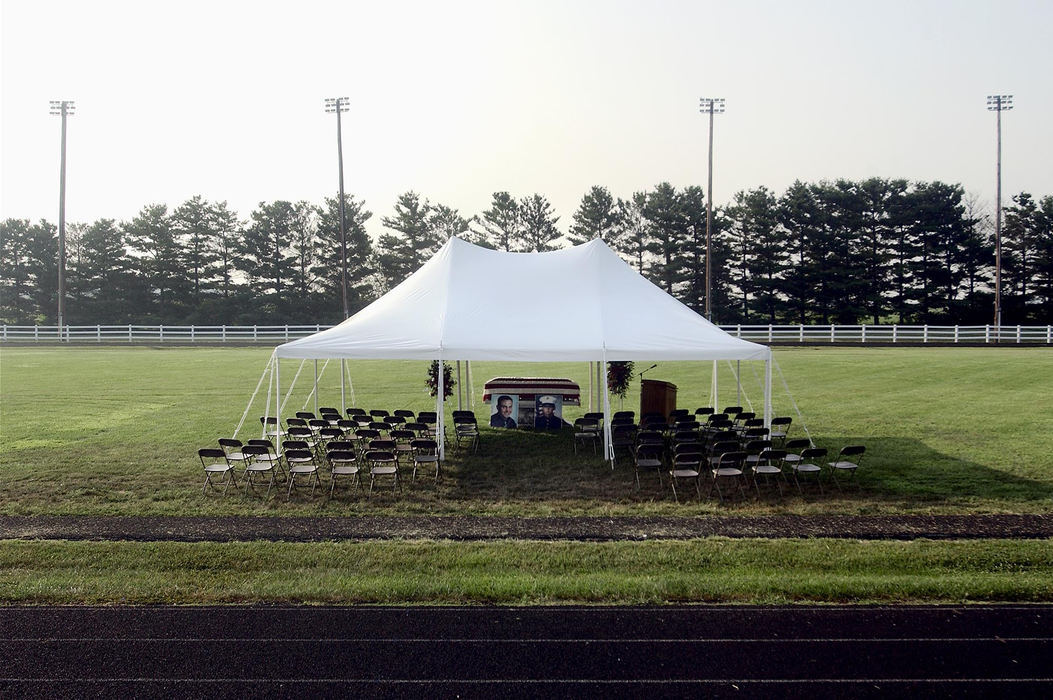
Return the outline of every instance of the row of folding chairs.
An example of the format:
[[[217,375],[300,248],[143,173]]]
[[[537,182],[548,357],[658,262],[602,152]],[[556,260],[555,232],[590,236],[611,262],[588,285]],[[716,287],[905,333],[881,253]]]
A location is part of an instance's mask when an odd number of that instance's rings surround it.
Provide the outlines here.
[[[219,439],[220,448],[199,448],[198,455],[206,475],[203,492],[222,485],[224,494],[232,483],[237,488],[237,469],[242,467],[247,491],[255,491],[256,480],[266,477],[268,481],[266,497],[280,480],[287,481],[289,499],[299,480],[306,479],[313,495],[321,483],[320,474],[323,467],[328,467],[330,479],[330,499],[334,494],[338,477],[351,477],[355,489],[361,486],[362,475],[368,473],[370,477],[369,494],[378,479],[391,478],[393,491],[402,489],[401,471],[412,468],[412,480],[416,480],[418,469],[434,469],[434,480],[441,479],[441,464],[438,458],[437,442],[433,439],[416,437],[404,442],[378,436],[365,440],[330,440],[320,446],[306,440],[290,439],[282,441],[282,453],[277,452],[269,439],[253,439],[246,443],[230,438]],[[213,481],[222,476],[218,485]]]
[[[679,502],[677,483],[687,481],[693,484],[700,499],[702,475],[708,476],[707,498],[715,491],[721,502],[725,501],[726,490],[737,489],[744,498],[750,482],[760,498],[762,481],[768,489],[774,484],[780,496],[791,475],[800,494],[805,494],[805,486],[811,484],[823,493],[822,480],[826,474],[843,493],[841,481],[849,478],[854,481],[865,446],[851,445],[843,447],[834,460],[821,467],[828,454],[826,448],[814,447],[807,438],[787,442],[785,449],[771,447],[770,441],[757,441],[763,444],[751,444],[749,449],[742,449],[732,442],[715,443],[706,448],[698,443],[682,443],[675,446],[670,456],[658,444],[644,444],[638,448],[635,458],[635,487],[641,489],[640,472],[656,472],[660,486],[664,486],[662,473],[667,472],[675,501]]]

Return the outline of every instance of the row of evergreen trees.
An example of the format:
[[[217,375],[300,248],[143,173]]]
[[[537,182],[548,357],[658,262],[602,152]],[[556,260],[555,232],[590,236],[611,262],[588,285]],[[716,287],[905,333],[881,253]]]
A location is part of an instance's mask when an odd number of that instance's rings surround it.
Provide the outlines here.
[[[712,314],[718,323],[990,323],[993,317],[994,237],[990,218],[955,184],[874,178],[863,181],[795,183],[779,196],[763,187],[737,193],[730,204],[715,209],[711,238]],[[216,324],[335,323],[342,319],[339,207],[335,197],[319,205],[306,202],[262,202],[244,222],[227,204],[195,197],[175,208],[150,204],[129,222],[109,219],[67,226],[66,324]],[[505,251],[544,251],[601,237],[646,277],[696,310],[705,308],[706,209],[703,190],[695,185],[679,189],[665,182],[623,200],[598,185],[584,195],[564,234],[548,199],[539,194],[517,198],[506,192],[494,192],[489,209],[473,217],[410,192],[401,195],[376,242],[365,231],[372,213],[355,197],[345,198],[349,301],[353,313],[408,276],[453,235]],[[1003,323],[1053,323],[1053,195],[1036,198],[1021,192],[1005,210],[1002,243]],[[58,242],[54,224],[8,218],[0,223],[0,321],[10,324],[56,323]],[[566,299],[573,299],[573,281],[568,281]]]

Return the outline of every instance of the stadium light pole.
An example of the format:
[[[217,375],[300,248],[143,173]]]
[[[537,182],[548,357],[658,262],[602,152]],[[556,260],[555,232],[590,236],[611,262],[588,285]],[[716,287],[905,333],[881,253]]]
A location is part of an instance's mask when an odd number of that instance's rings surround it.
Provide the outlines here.
[[[996,339],[1000,333],[1000,327],[1002,323],[1001,292],[1001,236],[1002,214],[1001,179],[1001,112],[1012,109],[1012,95],[990,95],[986,98],[988,111],[996,111],[997,144],[996,177],[996,262],[994,323],[996,330]]]
[[[349,98],[345,97],[325,98],[325,112],[336,114],[337,124],[338,161],[339,173],[339,205],[341,245],[341,285],[344,319],[348,319],[350,315],[349,310],[347,283],[346,217],[345,212],[344,178],[342,148],[341,114],[349,110],[348,102]]]
[[[711,251],[712,229],[712,192],[713,170],[713,149],[714,115],[725,111],[725,98],[706,98],[702,97],[700,101],[700,112],[709,114],[708,180],[707,190],[706,241],[705,286],[705,317],[712,322],[711,293]]]
[[[60,167],[59,213],[58,301],[57,315],[58,335],[62,339],[65,311],[65,264],[66,260],[65,239],[65,194],[66,172],[66,150],[67,116],[74,114],[75,106],[73,101],[65,100],[49,101],[51,115],[61,115],[61,144]]]

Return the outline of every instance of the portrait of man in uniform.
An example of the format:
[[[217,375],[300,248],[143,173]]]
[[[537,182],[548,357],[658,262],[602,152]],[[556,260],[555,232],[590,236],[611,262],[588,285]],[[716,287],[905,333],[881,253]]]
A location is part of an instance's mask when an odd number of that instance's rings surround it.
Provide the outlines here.
[[[534,428],[540,430],[558,430],[562,428],[563,422],[561,416],[562,400],[562,396],[557,397],[552,395],[543,395],[536,399],[537,407],[535,415]]]

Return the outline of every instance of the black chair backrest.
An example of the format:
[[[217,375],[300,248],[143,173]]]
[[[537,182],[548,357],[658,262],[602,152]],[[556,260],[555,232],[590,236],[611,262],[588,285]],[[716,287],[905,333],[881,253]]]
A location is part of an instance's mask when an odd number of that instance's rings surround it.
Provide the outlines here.
[[[289,461],[313,461],[313,452],[308,449],[292,449],[285,452],[285,458]]]
[[[221,448],[200,448],[198,451],[198,455],[202,460],[206,459],[225,459],[226,454]]]
[[[601,422],[604,418],[604,412],[586,412],[583,417],[589,419],[593,419]]]
[[[327,443],[326,448],[327,452],[346,450],[354,451],[354,443],[349,440],[332,440]]]
[[[286,433],[295,438],[305,438],[313,436],[313,431],[309,427],[303,426],[291,426]]]
[[[264,445],[248,444],[243,449],[243,453],[246,455],[268,455],[271,453],[271,449]]]
[[[787,441],[785,444],[785,448],[790,452],[810,447],[811,441],[807,438],[796,438]]]
[[[626,418],[635,419],[635,411],[626,411],[624,410],[615,412],[612,417],[614,419],[622,418]]]
[[[295,416],[307,420],[313,419],[316,417],[313,412],[305,411],[300,411],[295,413]]]
[[[771,419],[771,424],[773,427],[777,425],[789,425],[792,421],[792,417],[783,416],[785,417],[775,417]]]
[[[356,460],[356,456],[353,450],[340,449],[342,450],[332,450],[328,451],[326,456],[330,463],[337,462],[353,462]]]
[[[364,457],[367,461],[374,462],[395,462],[396,458],[394,452],[390,450],[376,449],[372,449],[367,451]]]
[[[355,433],[356,438],[360,440],[369,440],[378,438],[380,435],[380,431],[372,428],[359,428]]]
[[[268,439],[249,439],[247,443],[246,447],[251,446],[259,447],[263,447],[270,450],[274,451],[274,445],[272,441]]]
[[[729,415],[726,413],[710,413],[707,417],[706,422],[711,424],[715,421],[725,421],[729,420]]]
[[[354,407],[350,407],[346,409],[346,413],[349,417],[359,415],[368,415],[365,409]]]
[[[319,407],[318,411],[320,415],[333,414],[339,414],[340,412],[339,410],[333,407]]]
[[[336,427],[325,427],[320,430],[319,434],[322,438],[327,440],[340,438],[344,435],[344,431],[340,428]]]
[[[221,446],[229,448],[241,448],[243,445],[242,441],[232,438],[221,438],[217,441]]]
[[[732,450],[733,451],[724,452],[719,455],[718,466],[735,466],[740,465],[747,456],[747,452]]]
[[[370,441],[368,446],[370,450],[387,450],[394,451],[396,444],[394,440],[383,438],[378,438]]]
[[[848,457],[862,455],[865,451],[865,446],[861,445],[849,445],[841,449],[840,454],[842,456]]]
[[[747,453],[754,454],[758,454],[762,451],[772,446],[771,440],[761,439],[756,440],[751,440],[747,442],[744,448]]]
[[[393,415],[398,416],[409,419],[414,417],[415,415],[412,410],[404,409],[395,410]]]
[[[704,451],[704,446],[698,442],[684,442],[674,446],[673,450],[674,454],[685,453],[695,453],[702,454]]]
[[[714,411],[713,407],[700,407],[695,409],[695,415],[708,415],[713,413]]]
[[[685,417],[689,415],[688,409],[673,409],[669,414],[669,418],[671,422],[675,418]]]
[[[654,459],[661,460],[664,452],[663,446],[659,444],[646,443],[638,446],[636,453],[637,460],[646,459]]]
[[[436,412],[432,411],[422,411],[417,414],[418,421],[425,423],[435,423],[437,420],[437,416]]]
[[[328,420],[317,418],[313,419],[308,419],[308,426],[314,429],[320,430],[321,429],[329,426]]]
[[[410,444],[415,452],[431,454],[437,451],[438,446],[435,440],[424,438],[419,438],[412,440]]]
[[[390,415],[388,411],[383,409],[373,409],[369,411],[369,415],[375,417],[386,417]]]
[[[745,409],[741,406],[728,406],[723,409],[722,413],[730,415],[737,415]]]
[[[386,432],[391,430],[391,424],[387,422],[381,421],[373,421],[369,423],[369,428],[372,429]]]
[[[300,440],[285,440],[281,443],[284,450],[309,449],[309,445],[306,441]]]
[[[350,419],[338,419],[336,425],[340,428],[346,431],[351,431],[357,428],[358,422]]]
[[[824,457],[828,454],[828,450],[825,448],[809,448],[801,451],[801,457],[804,461],[815,459],[819,459]]]
[[[767,462],[769,463],[783,459],[787,453],[785,450],[777,449],[763,449],[758,456],[759,462]]]

